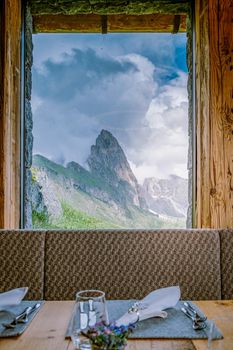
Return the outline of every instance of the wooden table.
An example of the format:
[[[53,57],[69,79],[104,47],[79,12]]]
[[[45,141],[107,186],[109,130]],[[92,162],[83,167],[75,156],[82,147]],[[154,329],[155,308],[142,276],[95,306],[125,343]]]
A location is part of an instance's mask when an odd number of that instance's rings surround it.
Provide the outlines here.
[[[0,350],[74,350],[72,342],[64,339],[64,335],[71,313],[73,302],[69,301],[47,301],[36,316],[26,331],[20,336],[16,338],[10,338],[0,339]],[[221,330],[224,336],[223,340],[214,340],[212,349],[221,350],[233,350],[233,300],[231,301],[201,301],[195,302],[203,311],[207,315],[209,319],[214,319],[216,323]],[[193,341],[189,340],[146,340],[129,340],[127,350],[207,350],[207,340],[197,340]]]

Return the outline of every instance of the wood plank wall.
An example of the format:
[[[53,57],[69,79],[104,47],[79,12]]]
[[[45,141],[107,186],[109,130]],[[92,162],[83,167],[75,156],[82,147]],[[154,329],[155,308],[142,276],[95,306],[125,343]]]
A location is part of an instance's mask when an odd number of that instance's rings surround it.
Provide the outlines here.
[[[1,24],[0,45],[1,50],[0,63],[0,89],[1,93],[0,108],[0,228],[19,228],[20,212],[20,49],[21,15],[21,0],[2,0],[0,7],[0,20]]]
[[[196,107],[197,129],[197,192],[196,217],[197,227],[226,228],[233,228],[233,0],[196,0]]]

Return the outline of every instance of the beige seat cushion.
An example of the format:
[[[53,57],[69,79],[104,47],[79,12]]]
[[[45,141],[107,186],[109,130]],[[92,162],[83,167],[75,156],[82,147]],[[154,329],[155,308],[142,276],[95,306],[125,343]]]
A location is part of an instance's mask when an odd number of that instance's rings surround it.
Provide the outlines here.
[[[223,230],[220,230],[221,252],[221,263],[222,283],[222,299],[233,299],[233,229],[227,229]]]
[[[108,299],[141,298],[154,289],[172,285],[180,285],[183,299],[221,299],[220,252],[219,236],[218,231],[198,230],[193,230],[117,231],[106,230],[108,231],[82,231],[78,232],[64,231],[46,233],[45,280],[45,298],[51,300],[74,299],[76,291],[84,289],[99,289],[105,291]]]
[[[0,293],[10,289],[18,287],[26,286],[30,287],[25,299],[43,299],[44,275],[44,252],[45,232],[9,231],[11,232],[0,230]]]

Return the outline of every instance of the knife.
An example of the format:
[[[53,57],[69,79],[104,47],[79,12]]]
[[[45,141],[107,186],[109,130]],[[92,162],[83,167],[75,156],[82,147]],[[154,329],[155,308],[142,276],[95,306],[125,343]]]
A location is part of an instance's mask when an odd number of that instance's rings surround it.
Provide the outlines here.
[[[81,330],[86,329],[88,324],[88,319],[87,315],[84,311],[84,302],[80,302],[80,326]]]
[[[93,300],[89,300],[89,326],[92,327],[96,324],[96,312],[94,311],[93,304]]]

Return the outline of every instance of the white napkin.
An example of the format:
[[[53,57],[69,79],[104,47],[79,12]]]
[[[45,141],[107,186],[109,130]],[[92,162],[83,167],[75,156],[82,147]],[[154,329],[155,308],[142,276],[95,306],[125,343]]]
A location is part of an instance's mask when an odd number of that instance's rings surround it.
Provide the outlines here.
[[[0,310],[6,309],[8,307],[19,304],[26,294],[28,290],[28,287],[24,287],[15,289],[2,293],[0,293]]]
[[[128,325],[135,322],[154,317],[158,317],[167,318],[167,313],[163,310],[174,307],[180,299],[180,290],[179,286],[173,286],[156,290],[147,295],[147,296],[138,302],[135,303],[130,313],[130,310],[115,322],[117,326],[124,325]]]

